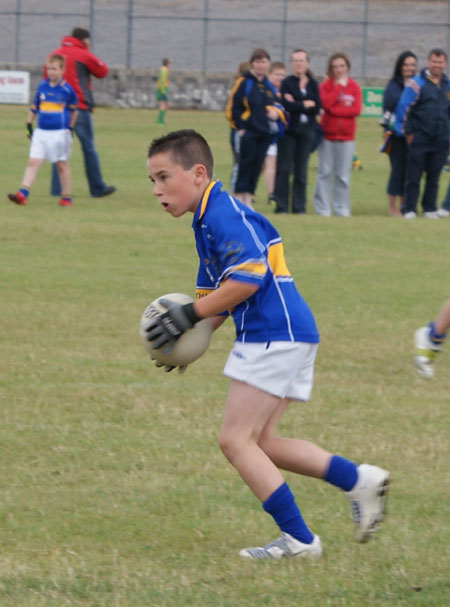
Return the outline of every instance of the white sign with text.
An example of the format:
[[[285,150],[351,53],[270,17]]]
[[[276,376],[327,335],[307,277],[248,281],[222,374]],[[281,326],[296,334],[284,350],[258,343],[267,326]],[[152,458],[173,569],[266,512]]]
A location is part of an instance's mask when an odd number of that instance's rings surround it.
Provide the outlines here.
[[[0,71],[0,103],[21,104],[29,104],[30,96],[30,76],[29,72],[23,71]]]

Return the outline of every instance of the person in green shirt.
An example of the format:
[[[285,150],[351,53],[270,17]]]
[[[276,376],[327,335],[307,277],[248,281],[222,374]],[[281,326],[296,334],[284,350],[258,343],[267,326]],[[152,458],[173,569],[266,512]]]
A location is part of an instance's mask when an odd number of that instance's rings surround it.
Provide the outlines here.
[[[160,125],[164,125],[164,117],[169,105],[169,99],[168,94],[169,86],[169,82],[168,78],[169,74],[169,70],[171,62],[168,58],[164,58],[159,72],[156,90],[156,97],[159,107],[159,111],[156,122]]]

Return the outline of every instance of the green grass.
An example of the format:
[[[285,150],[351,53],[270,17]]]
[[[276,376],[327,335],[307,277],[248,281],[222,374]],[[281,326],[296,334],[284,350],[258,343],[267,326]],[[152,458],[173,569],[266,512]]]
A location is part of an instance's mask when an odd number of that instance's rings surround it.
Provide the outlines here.
[[[78,142],[72,156],[75,202],[73,209],[60,209],[48,195],[49,169],[43,167],[26,208],[3,202],[1,224],[2,285],[0,303],[0,437],[2,460],[0,479],[0,607],[202,607],[321,606],[344,607],[444,607],[449,599],[449,500],[448,444],[449,357],[444,352],[436,362],[437,379],[429,383],[416,377],[411,364],[413,330],[433,317],[449,293],[450,221],[407,221],[386,216],[387,158],[377,152],[380,131],[374,119],[360,119],[356,148],[365,168],[352,174],[352,219],[271,216],[284,239],[290,271],[315,313],[322,339],[316,366],[315,386],[310,404],[291,406],[281,425],[284,434],[307,438],[345,456],[382,465],[392,471],[390,511],[382,532],[368,545],[355,544],[345,498],[323,482],[287,475],[310,527],[322,537],[325,551],[321,561],[246,564],[237,558],[239,547],[274,538],[275,528],[215,445],[228,383],[220,372],[233,339],[233,326],[224,326],[214,337],[209,352],[182,375],[166,374],[151,365],[136,335],[140,315],[151,299],[168,291],[193,292],[197,263],[189,216],[176,221],[159,210],[144,170],[148,142],[158,134],[153,111],[100,109],[95,113],[96,139],[106,180],[119,188],[116,195],[103,199],[89,199]],[[0,126],[3,194],[18,188],[27,157],[23,108],[3,106]],[[195,127],[210,139],[216,159],[216,176],[227,184],[230,166],[227,125],[220,113],[168,112],[169,128]],[[257,196],[257,209],[270,213],[262,183]],[[313,186],[316,155],[311,158],[309,191]],[[442,175],[441,197],[449,179]]]

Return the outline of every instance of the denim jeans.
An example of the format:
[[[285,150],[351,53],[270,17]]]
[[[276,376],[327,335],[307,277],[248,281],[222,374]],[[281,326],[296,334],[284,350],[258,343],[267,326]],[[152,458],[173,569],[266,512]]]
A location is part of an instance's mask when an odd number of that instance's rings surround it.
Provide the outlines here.
[[[98,154],[94,146],[94,135],[91,115],[88,110],[79,109],[77,119],[74,130],[81,144],[84,158],[85,171],[88,181],[90,194],[94,197],[101,196],[107,187],[102,178],[99,161]],[[51,195],[56,196],[61,196],[61,188],[57,171],[55,165],[52,165],[51,190]]]

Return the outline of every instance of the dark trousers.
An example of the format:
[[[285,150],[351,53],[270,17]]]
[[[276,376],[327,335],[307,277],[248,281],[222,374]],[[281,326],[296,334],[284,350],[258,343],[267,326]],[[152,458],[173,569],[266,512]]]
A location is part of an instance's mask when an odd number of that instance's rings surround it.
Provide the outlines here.
[[[235,193],[249,193],[254,194],[259,176],[260,175],[267,151],[272,139],[272,135],[268,134],[262,134],[246,130],[240,141],[240,154],[238,174],[235,186]]]
[[[387,195],[404,197],[407,158],[407,153],[408,149],[405,138],[392,135],[391,138],[391,150],[389,156],[391,170],[387,186]]]
[[[94,134],[91,113],[87,110],[78,109],[78,115],[74,130],[81,143],[84,160],[85,171],[89,186],[90,195],[94,197],[101,196],[107,187],[102,177],[98,155],[94,143]],[[51,194],[58,197],[61,193],[61,188],[57,171],[55,165],[52,165]]]
[[[277,211],[282,212],[288,212],[289,206],[289,180],[292,169],[293,172],[292,213],[306,213],[306,196],[307,174],[308,162],[312,147],[314,135],[314,129],[309,125],[304,125],[306,127],[299,132],[287,132],[283,137],[278,140],[277,162],[274,193],[273,197],[277,205]]]
[[[405,193],[402,210],[404,214],[413,211],[415,213],[420,191],[420,180],[424,171],[426,175],[426,180],[421,202],[422,207],[424,212],[429,212],[436,211],[436,203],[439,179],[440,174],[447,158],[449,144],[448,140],[433,142],[413,141],[408,148]]]

